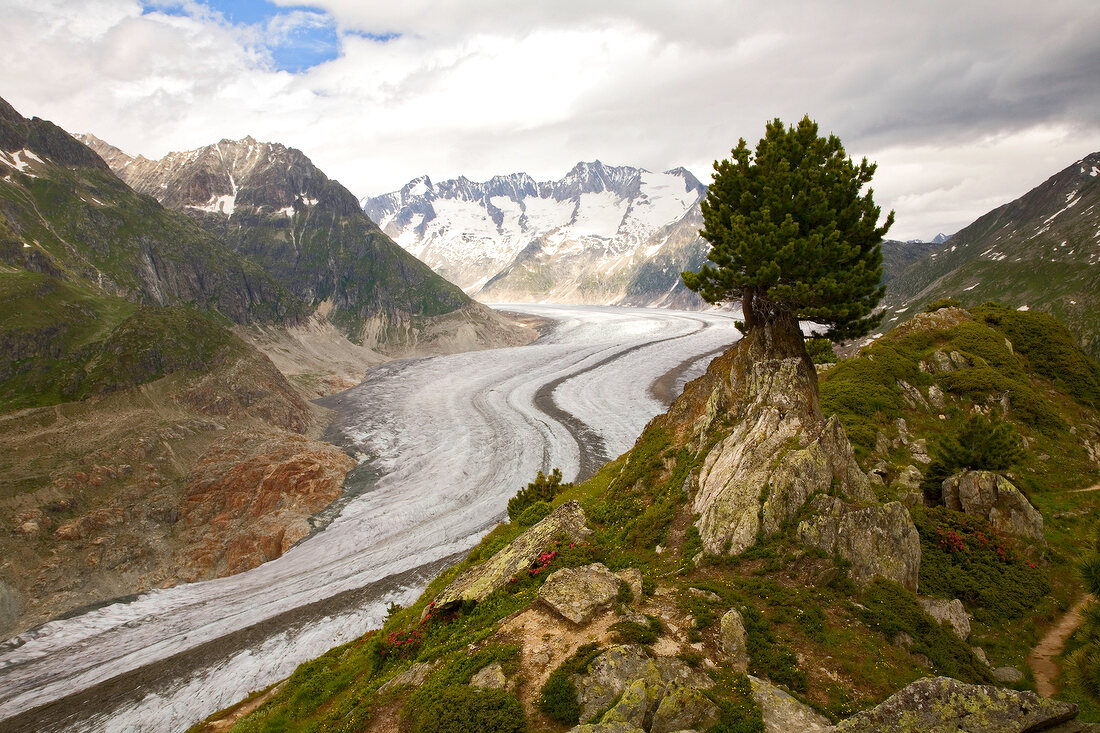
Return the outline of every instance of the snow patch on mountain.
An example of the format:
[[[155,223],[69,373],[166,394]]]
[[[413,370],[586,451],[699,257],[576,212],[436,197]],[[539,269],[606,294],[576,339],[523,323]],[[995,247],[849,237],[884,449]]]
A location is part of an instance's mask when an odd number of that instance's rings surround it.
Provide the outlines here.
[[[672,258],[661,266],[664,275],[653,297],[663,299],[679,274],[671,271],[706,247],[697,237],[699,204],[707,189],[683,167],[660,173],[627,166],[611,166],[597,161],[579,163],[559,181],[538,182],[525,173],[497,176],[480,183],[461,177],[434,184],[428,176],[417,177],[397,191],[361,200],[362,209],[396,242],[471,294],[500,294],[544,300],[568,298],[569,302],[616,303],[624,297],[633,272],[644,263],[660,257]],[[614,274],[615,284],[606,281]]]

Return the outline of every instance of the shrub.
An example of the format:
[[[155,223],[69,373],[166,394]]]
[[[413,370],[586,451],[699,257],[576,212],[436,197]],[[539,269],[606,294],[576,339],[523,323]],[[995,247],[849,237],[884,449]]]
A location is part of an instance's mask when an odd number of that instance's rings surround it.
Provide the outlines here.
[[[833,347],[833,343],[830,339],[822,337],[816,337],[805,340],[805,346],[808,354],[814,364],[819,364],[836,363],[838,359]]]
[[[767,620],[760,611],[753,606],[747,604],[741,611],[747,635],[747,647],[751,669],[768,677],[773,681],[797,692],[805,692],[807,683],[806,674],[797,667],[797,656],[791,648],[779,642],[771,631]]]
[[[926,655],[940,673],[969,683],[990,684],[994,682],[989,669],[975,657],[969,646],[948,627],[932,619],[920,606],[915,596],[897,583],[879,578],[872,582],[862,598],[864,608],[857,610],[863,621],[871,628],[882,633],[891,640],[901,633],[907,633],[913,640],[912,652]]]
[[[618,622],[611,627],[616,633],[616,640],[623,643],[653,644],[663,630],[659,617],[647,615],[645,624],[630,620],[623,620]]]
[[[977,608],[975,614],[979,620],[993,618],[1010,621],[1025,616],[1052,588],[1044,570],[1021,557],[1007,540],[999,535],[987,521],[942,507],[930,509],[914,508],[912,515],[921,539],[921,561],[919,582],[922,594],[959,599]]]
[[[537,502],[551,502],[556,495],[572,485],[562,483],[562,475],[560,469],[554,468],[548,477],[541,471],[539,471],[534,482],[528,484],[526,488],[522,488],[508,503],[507,509],[510,520],[515,521],[521,516],[524,511]]]
[[[585,672],[589,664],[601,651],[596,644],[587,644],[580,647],[574,654],[551,673],[536,699],[539,709],[551,719],[565,725],[576,725],[579,721],[581,709],[576,688],[572,680],[572,675]]]
[[[521,527],[529,527],[539,522],[551,513],[553,508],[547,501],[536,501],[521,512],[514,521]]]
[[[445,687],[424,707],[415,711],[413,718],[413,733],[434,733],[439,730],[451,733],[526,733],[527,725],[521,702],[514,696],[502,690],[472,688],[467,685],[451,685]]]
[[[925,312],[930,313],[948,307],[961,307],[961,303],[953,298],[942,298],[929,303],[925,308]]]

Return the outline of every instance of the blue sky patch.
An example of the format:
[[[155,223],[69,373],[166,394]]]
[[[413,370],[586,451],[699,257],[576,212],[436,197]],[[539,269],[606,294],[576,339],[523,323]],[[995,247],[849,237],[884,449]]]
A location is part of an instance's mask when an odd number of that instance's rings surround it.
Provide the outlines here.
[[[206,0],[203,5],[222,14],[230,24],[240,27],[258,28],[262,47],[270,57],[276,69],[297,73],[341,56],[341,43],[335,20],[322,10],[308,5],[278,6],[266,0]],[[148,0],[142,4],[145,12],[159,12],[174,15],[188,15],[181,3],[170,0]],[[390,40],[380,37],[374,40]]]

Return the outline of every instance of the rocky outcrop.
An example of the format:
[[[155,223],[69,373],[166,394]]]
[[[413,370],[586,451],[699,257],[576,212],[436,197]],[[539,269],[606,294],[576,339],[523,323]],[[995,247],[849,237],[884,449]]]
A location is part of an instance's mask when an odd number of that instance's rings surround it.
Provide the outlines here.
[[[742,616],[738,610],[732,609],[722,616],[719,626],[719,639],[721,650],[727,657],[732,664],[741,669],[747,668],[748,659],[747,652],[747,635]]]
[[[697,525],[706,551],[718,554],[737,554],[752,545],[760,533],[773,534],[796,515],[811,494],[835,490],[852,501],[867,502],[876,500],[869,480],[856,463],[848,438],[836,417],[824,419],[819,403],[816,372],[803,347],[801,333],[792,319],[781,319],[751,331],[735,348],[728,370],[709,399],[705,415],[695,429],[705,433],[725,408],[734,426],[732,432],[709,452],[704,461],[692,510],[700,516]]]
[[[504,689],[507,685],[507,678],[500,662],[493,662],[475,673],[471,679],[470,686],[479,687],[485,689]]]
[[[685,685],[676,685],[671,687],[661,699],[654,714],[649,733],[669,733],[686,730],[705,730],[718,721],[719,713],[718,707],[699,690]]]
[[[436,607],[450,606],[463,601],[482,601],[495,590],[505,585],[509,579],[518,573],[527,571],[538,556],[560,535],[575,541],[583,540],[591,534],[583,511],[575,500],[561,505],[541,521],[529,528],[485,562],[468,569],[455,578],[435,599]]]
[[[626,721],[633,725],[640,707],[640,696],[644,691],[645,699],[643,722],[652,719],[656,728],[656,714],[665,697],[676,690],[686,689],[696,691],[710,688],[713,684],[709,677],[690,668],[682,660],[666,657],[653,657],[640,646],[631,644],[612,647],[594,659],[584,674],[574,675],[573,681],[578,691],[578,700],[581,706],[580,720],[590,720],[598,711],[607,710],[599,722]],[[675,698],[665,708],[665,721],[682,720],[683,709],[689,707],[699,711],[700,705],[689,705],[688,695],[678,691]],[[629,702],[624,706],[608,707],[615,703],[621,703],[629,691]]]
[[[588,624],[597,613],[610,607],[616,600],[622,580],[599,562],[587,566],[561,569],[551,574],[539,590],[538,597],[548,607],[575,624],[581,625]]]
[[[254,434],[242,432],[232,435],[209,450],[189,474],[185,494],[179,511],[181,534],[187,546],[184,564],[179,573],[181,578],[189,581],[241,572],[279,556],[311,531],[308,518],[340,496],[345,475],[355,464],[354,460],[334,446],[296,435],[283,433]]]
[[[926,613],[939,623],[949,623],[955,633],[963,640],[967,639],[971,631],[970,618],[960,599],[947,600],[943,599],[920,598],[919,602]]]
[[[797,530],[798,539],[804,545],[842,557],[852,563],[851,572],[852,579],[861,584],[867,584],[875,577],[883,577],[897,582],[912,591],[916,592],[920,560],[920,537],[907,510],[899,501],[881,505],[857,506],[832,496],[818,496],[810,503],[814,516],[800,523]]]
[[[985,518],[998,530],[1004,533],[1036,540],[1043,541],[1043,517],[1018,489],[1002,475],[987,471],[964,471],[943,481],[943,501],[948,508]]]
[[[850,717],[829,730],[838,733],[879,733],[886,730],[895,733],[954,733],[961,730],[970,733],[1018,733],[1041,730],[1073,719],[1079,711],[1075,704],[1043,698],[1032,692],[1019,692],[995,687],[966,684],[950,678],[937,677],[917,680],[893,695],[879,705]]]
[[[750,675],[749,680],[754,700],[762,712],[765,733],[782,733],[820,731],[827,729],[830,724],[828,720],[808,706],[800,702],[784,691],[771,683]]]

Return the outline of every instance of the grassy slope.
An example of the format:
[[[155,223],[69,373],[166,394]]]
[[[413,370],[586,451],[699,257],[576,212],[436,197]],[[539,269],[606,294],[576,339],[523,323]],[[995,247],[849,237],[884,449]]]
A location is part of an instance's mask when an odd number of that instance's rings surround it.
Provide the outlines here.
[[[0,362],[0,412],[21,408],[46,406],[147,383],[182,369],[203,373],[243,355],[249,348],[220,323],[195,310],[179,307],[139,306],[120,298],[103,295],[88,287],[61,282],[41,273],[0,272],[0,344],[6,359]]]
[[[843,562],[800,549],[789,531],[766,539],[735,559],[708,557],[696,566],[689,560],[701,550],[681,488],[685,477],[697,469],[709,446],[693,452],[681,444],[676,409],[650,423],[632,450],[554,500],[579,499],[598,534],[589,546],[559,553],[550,569],[600,560],[612,568],[641,567],[649,587],[663,586],[695,620],[692,639],[713,640],[717,618],[729,607],[742,606],[749,633],[750,672],[773,679],[835,719],[875,703],[930,670],[977,682],[989,682],[989,673],[957,637],[928,619],[909,592],[882,581],[861,592],[847,579]],[[1096,480],[1098,472],[1074,436],[1100,429],[1100,417],[1093,407],[1098,366],[1084,358],[1065,329],[1035,315],[990,308],[979,311],[980,320],[930,333],[918,330],[885,339],[830,374],[822,388],[824,402],[842,415],[867,466],[881,459],[872,454],[877,430],[892,434],[896,417],[906,417],[914,437],[932,438],[987,398],[974,383],[943,414],[907,407],[896,382],[899,374],[924,387],[934,379],[920,372],[918,362],[936,348],[958,349],[984,365],[979,375],[1040,395],[1048,410],[1008,415],[1032,446],[1015,476],[1046,517],[1049,548],[1004,540],[1007,561],[990,548],[978,549],[976,534],[964,535],[975,548],[963,577],[979,579],[965,596],[976,621],[971,641],[985,648],[993,665],[1020,666],[1040,627],[1051,622],[1079,591],[1073,569],[1076,543],[1091,530],[1095,497],[1066,493]],[[377,710],[400,704],[414,718],[427,702],[400,692],[377,694],[378,686],[414,661],[441,660],[451,682],[462,683],[495,653],[505,660],[514,652],[489,645],[478,663],[464,665],[469,644],[493,642],[494,623],[531,602],[545,573],[511,583],[484,602],[451,618],[419,623],[425,606],[461,569],[486,559],[523,530],[511,522],[499,526],[459,565],[440,575],[413,607],[395,612],[383,628],[300,667],[285,686],[263,706],[237,723],[237,731],[360,730]],[[961,559],[939,545],[937,530],[961,521],[954,512],[916,510],[925,559],[921,582],[928,592],[956,592],[959,575],[948,572]],[[997,603],[998,582],[1021,585],[1014,605]],[[910,461],[907,449],[886,456],[888,474]],[[537,730],[565,730],[541,715],[528,723]],[[915,640],[910,651],[888,642],[901,631]],[[395,655],[392,639],[414,638],[424,635]],[[689,586],[710,590],[718,601],[687,592]],[[521,698],[539,692],[520,687]],[[713,433],[711,445],[729,429]],[[979,522],[970,529],[991,532]],[[1013,338],[1014,354],[1003,343]]]

